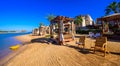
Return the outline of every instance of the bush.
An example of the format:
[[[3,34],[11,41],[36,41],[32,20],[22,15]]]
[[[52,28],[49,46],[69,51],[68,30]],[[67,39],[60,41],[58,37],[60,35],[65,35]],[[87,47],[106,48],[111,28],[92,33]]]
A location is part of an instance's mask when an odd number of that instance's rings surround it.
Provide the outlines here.
[[[116,30],[114,27],[114,34],[119,35],[120,35],[120,28],[116,28]]]
[[[86,27],[89,29],[94,29],[96,27],[93,25],[87,25]]]
[[[98,29],[94,29],[82,30],[80,29],[75,32],[78,34],[89,34],[89,32],[97,33],[98,32],[102,32],[102,30]]]
[[[47,35],[44,37],[49,38],[50,38],[51,35]]]

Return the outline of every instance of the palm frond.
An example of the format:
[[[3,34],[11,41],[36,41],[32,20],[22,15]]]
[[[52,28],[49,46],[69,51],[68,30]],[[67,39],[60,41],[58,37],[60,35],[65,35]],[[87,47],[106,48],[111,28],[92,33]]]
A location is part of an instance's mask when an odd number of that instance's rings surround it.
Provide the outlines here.
[[[40,27],[45,25],[44,24],[43,22],[40,22],[39,26],[40,24]]]
[[[120,2],[118,2],[118,10],[120,14]]]
[[[105,10],[105,15],[109,15],[111,11],[112,10],[108,8],[106,9]]]
[[[48,20],[49,21],[53,20],[56,16],[52,14],[50,14],[46,17]]]
[[[81,16],[77,16],[75,19],[74,23],[76,24],[80,24],[83,20]]]
[[[116,13],[120,12],[120,5],[115,1],[114,1],[108,5],[105,10],[105,15],[107,15],[111,13],[112,12]],[[119,6],[119,7],[118,8],[118,6]]]

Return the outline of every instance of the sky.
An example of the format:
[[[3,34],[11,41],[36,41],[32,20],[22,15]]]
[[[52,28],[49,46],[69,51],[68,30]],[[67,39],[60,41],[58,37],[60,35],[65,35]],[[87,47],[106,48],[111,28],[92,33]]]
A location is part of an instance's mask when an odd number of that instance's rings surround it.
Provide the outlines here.
[[[38,27],[40,22],[42,22],[46,25],[48,25],[51,23],[46,19],[47,15],[52,14],[56,15],[57,17],[57,15],[66,16],[74,18],[76,16],[81,14],[84,15],[88,14],[92,17],[95,22],[97,17],[98,18],[105,15],[105,11],[104,11],[106,7],[107,6],[112,2],[114,1],[112,0],[0,0],[0,30],[23,30],[23,29],[28,31],[32,31],[31,30]],[[120,2],[120,0],[115,0],[118,2]]]

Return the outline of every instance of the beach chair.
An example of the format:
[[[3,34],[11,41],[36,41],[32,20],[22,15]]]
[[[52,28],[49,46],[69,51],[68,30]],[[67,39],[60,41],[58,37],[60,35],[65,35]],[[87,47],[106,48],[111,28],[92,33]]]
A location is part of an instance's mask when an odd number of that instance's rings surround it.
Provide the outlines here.
[[[62,35],[64,36],[64,42],[68,42],[74,40],[73,37],[73,35],[71,34]]]
[[[104,51],[104,56],[106,56],[106,52],[108,52],[107,49],[107,37],[100,37],[96,38],[94,50],[94,54],[95,52],[98,47]]]
[[[85,45],[85,41],[86,37],[84,36],[80,36],[79,40],[80,41],[75,43],[78,44],[78,48],[80,44],[81,46],[82,44],[84,50]]]

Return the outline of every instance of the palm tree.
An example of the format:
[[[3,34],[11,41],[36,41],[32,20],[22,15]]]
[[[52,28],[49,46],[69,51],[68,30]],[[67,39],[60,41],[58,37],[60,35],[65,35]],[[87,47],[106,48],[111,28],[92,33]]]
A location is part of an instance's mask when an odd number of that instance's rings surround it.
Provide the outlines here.
[[[80,16],[76,16],[75,19],[74,24],[75,24],[77,28],[78,30],[78,28],[83,21],[82,17]]]
[[[44,23],[42,22],[40,22],[39,27],[39,36],[40,34],[40,30],[41,26],[44,26]]]
[[[111,4],[106,7],[105,11],[105,15],[109,15],[111,12],[116,13],[120,13],[120,2],[117,3],[116,1],[113,1]]]
[[[56,16],[52,14],[49,14],[47,17],[48,21],[52,22],[50,21],[53,20]]]
[[[120,14],[120,2],[118,2],[118,8]]]
[[[52,19],[53,20],[56,16],[52,14],[50,14],[45,18],[47,18],[50,23]],[[50,34],[52,38],[53,36],[53,35],[51,31],[54,29],[50,29]]]
[[[40,22],[40,27],[45,25],[44,24],[43,22]]]

